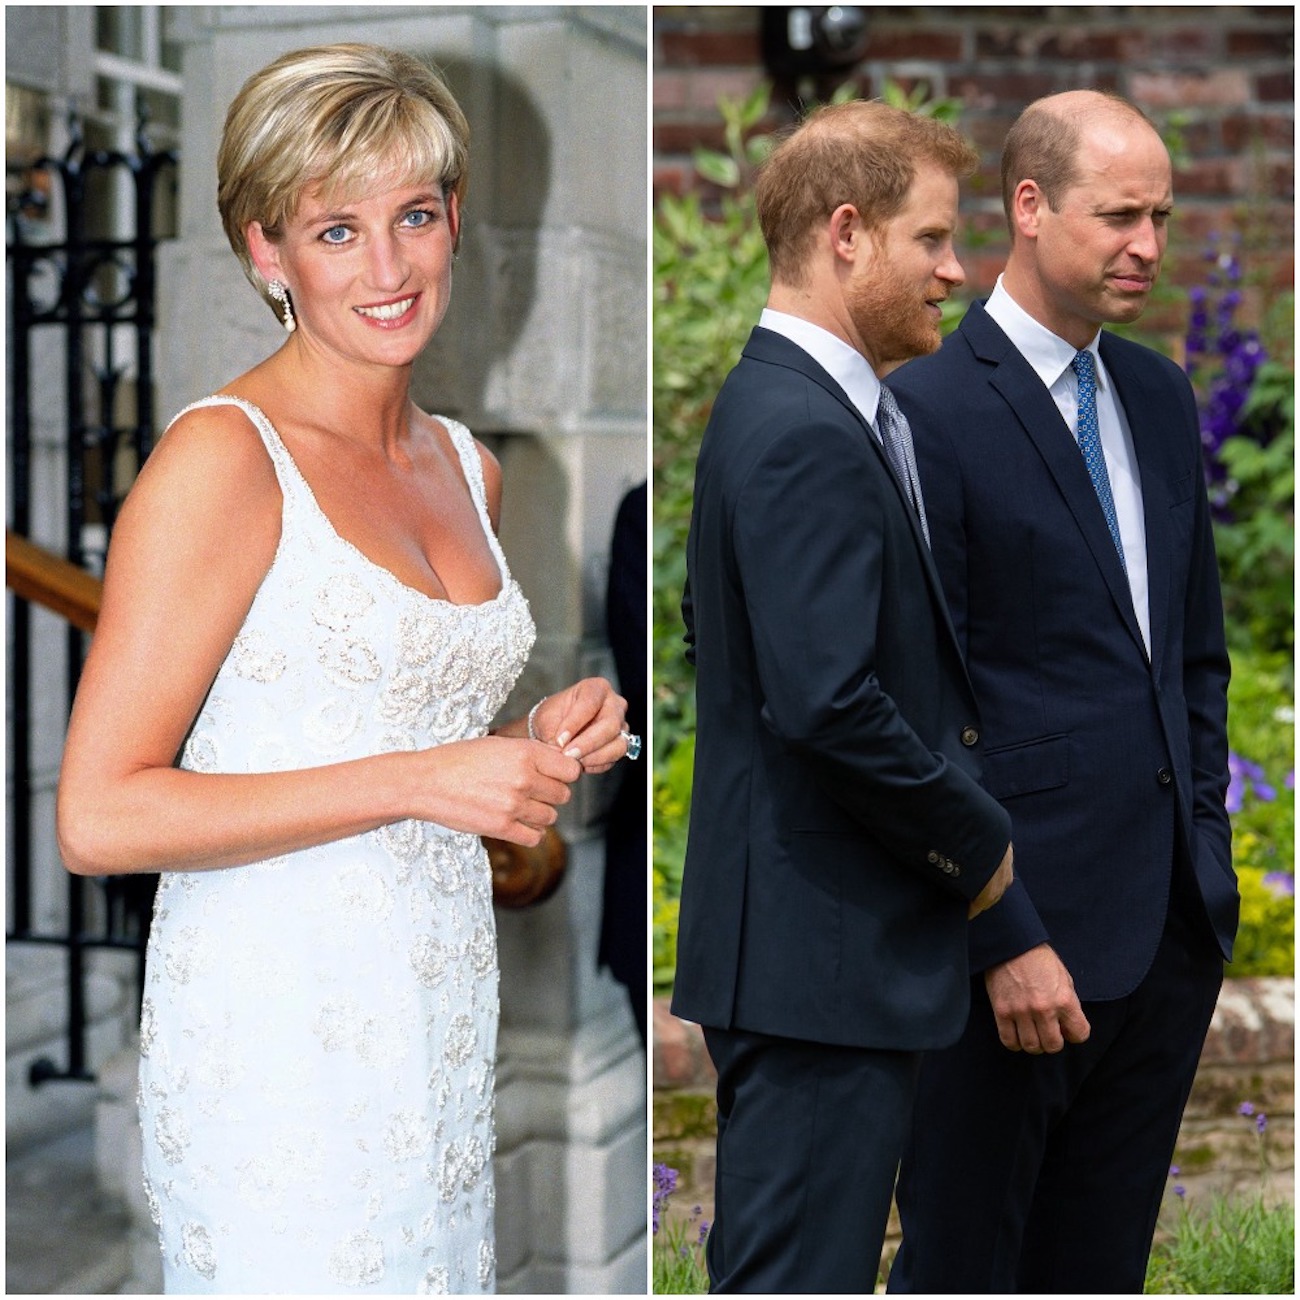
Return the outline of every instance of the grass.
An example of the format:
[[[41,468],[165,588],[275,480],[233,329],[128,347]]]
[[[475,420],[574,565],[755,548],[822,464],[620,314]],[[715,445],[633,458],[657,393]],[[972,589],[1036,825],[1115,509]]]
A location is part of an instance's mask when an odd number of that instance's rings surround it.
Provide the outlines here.
[[[1144,1290],[1146,1294],[1184,1294],[1281,1295],[1294,1293],[1295,1210],[1289,1202],[1271,1208],[1259,1196],[1214,1197],[1204,1210],[1180,1203],[1178,1217],[1167,1237],[1157,1242],[1150,1258]],[[698,1207],[689,1217],[668,1211],[670,1190],[656,1193],[657,1215],[652,1255],[652,1292],[656,1295],[702,1295],[709,1291],[703,1244],[709,1226],[701,1220]]]
[[[1294,1293],[1295,1209],[1288,1203],[1269,1208],[1258,1194],[1252,1198],[1216,1196],[1204,1211],[1184,1205],[1168,1239],[1156,1244],[1149,1262],[1145,1288],[1146,1294],[1258,1294],[1277,1295]]]

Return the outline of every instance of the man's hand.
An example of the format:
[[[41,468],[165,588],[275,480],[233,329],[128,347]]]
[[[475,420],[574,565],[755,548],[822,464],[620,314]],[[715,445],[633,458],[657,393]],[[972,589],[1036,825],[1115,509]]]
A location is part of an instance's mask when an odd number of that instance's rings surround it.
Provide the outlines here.
[[[971,903],[969,907],[968,918],[972,918],[997,903],[1013,880],[1013,846],[1009,844],[999,867],[980,893]]]
[[[985,971],[986,985],[1002,1044],[1010,1050],[1034,1054],[1059,1052],[1066,1042],[1081,1043],[1089,1037],[1090,1026],[1083,1012],[1069,972],[1050,946],[1043,944]]]

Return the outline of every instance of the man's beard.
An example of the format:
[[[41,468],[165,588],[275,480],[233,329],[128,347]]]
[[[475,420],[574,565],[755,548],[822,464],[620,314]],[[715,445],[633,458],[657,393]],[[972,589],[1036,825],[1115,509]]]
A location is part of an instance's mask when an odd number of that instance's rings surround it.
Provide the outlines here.
[[[879,366],[896,365],[913,357],[931,353],[940,346],[939,321],[932,319],[920,289],[890,268],[886,268],[868,284],[860,282],[851,286],[848,302],[855,328]]]

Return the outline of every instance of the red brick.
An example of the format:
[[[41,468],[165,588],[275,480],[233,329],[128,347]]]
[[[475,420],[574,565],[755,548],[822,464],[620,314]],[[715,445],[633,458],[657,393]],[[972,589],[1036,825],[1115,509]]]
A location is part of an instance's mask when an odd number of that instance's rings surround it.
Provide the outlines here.
[[[962,238],[968,245],[976,240],[983,242],[993,237],[1004,240],[1003,255],[1006,251],[1005,241],[1009,238],[1004,214],[999,200],[996,208],[990,204],[981,206],[969,212],[962,212],[963,229]]]
[[[661,194],[668,193],[680,196],[686,193],[690,186],[693,174],[691,168],[684,164],[667,164],[656,161],[653,169],[652,188],[656,200]]]
[[[1016,29],[1000,28],[979,31],[976,35],[976,57],[982,59],[1005,58],[1028,58],[1079,61],[1113,61],[1121,56],[1122,42],[1120,34],[1114,31],[1092,30],[1079,26],[1056,28],[1027,24]]]
[[[921,60],[952,63],[963,58],[963,39],[960,31],[945,31],[927,27],[878,29],[871,26],[864,59],[875,61],[888,60]]]
[[[972,300],[987,298],[994,286],[1005,265],[1006,258],[1005,253],[990,253],[982,251],[976,254],[965,254],[958,257],[966,273],[966,282],[961,292],[963,296]]]
[[[951,93],[959,97],[971,108],[996,108],[1005,110],[1008,106],[1021,107],[1036,99],[1062,88],[1051,75],[1040,73],[1010,73],[995,73],[954,74],[950,79]]]
[[[689,78],[684,72],[665,69],[655,70],[652,82],[653,111],[682,109],[687,106]]]
[[[1294,99],[1294,74],[1290,71],[1258,75],[1255,79],[1255,95],[1259,101],[1267,103],[1292,103]]]
[[[717,149],[725,147],[725,127],[715,112],[707,120],[702,118],[689,121],[655,122],[653,130],[653,148],[656,153],[667,154],[690,154],[696,146]]]
[[[724,97],[733,100],[746,100],[764,77],[761,69],[752,69],[703,70],[690,74],[688,95],[690,107],[715,111],[719,100]]]
[[[1208,22],[1191,27],[1172,27],[1148,26],[1146,44],[1148,55],[1161,59],[1184,61],[1194,66],[1222,59],[1222,31],[1219,23]]]
[[[1292,56],[1294,49],[1294,24],[1288,26],[1247,30],[1230,30],[1226,36],[1226,49],[1229,57],[1261,56],[1278,58]]]
[[[1260,146],[1291,151],[1294,144],[1294,119],[1276,114],[1252,114],[1240,113],[1224,118],[1221,126],[1223,146],[1232,151],[1240,151]]]
[[[657,998],[653,1005],[653,1027],[654,1088],[696,1088],[709,1085],[717,1079],[708,1055],[699,1026],[679,1020],[670,1013],[667,998]]]
[[[1268,176],[1268,193],[1275,198],[1293,199],[1294,195],[1294,161],[1275,161],[1266,165]]]
[[[1246,192],[1245,171],[1242,158],[1237,157],[1192,160],[1187,165],[1177,168],[1174,173],[1174,193],[1188,196],[1239,196]]]
[[[1225,227],[1225,214],[1219,206],[1198,204],[1183,205],[1177,185],[1175,188],[1175,204],[1171,230],[1171,241],[1176,243],[1181,250],[1192,246],[1198,250],[1205,246],[1211,233],[1222,233]]]
[[[1222,136],[1218,122],[1204,118],[1178,125],[1177,132],[1182,147],[1193,159],[1218,153],[1222,147]]]
[[[1016,118],[1014,113],[1000,114],[973,115],[960,121],[960,128],[982,152],[988,153],[999,159],[1006,135]]]
[[[1294,289],[1295,277],[1295,270],[1294,255],[1279,258],[1271,263],[1271,274],[1268,282],[1271,288],[1281,291],[1289,291]]]
[[[658,34],[657,41],[662,66],[742,65],[762,65],[757,19],[750,32],[710,31],[663,31]]]
[[[1143,71],[1133,73],[1129,82],[1132,98],[1146,107],[1181,109],[1198,106],[1230,106],[1248,103],[1250,99],[1250,78],[1243,69],[1221,69],[1203,74]]]

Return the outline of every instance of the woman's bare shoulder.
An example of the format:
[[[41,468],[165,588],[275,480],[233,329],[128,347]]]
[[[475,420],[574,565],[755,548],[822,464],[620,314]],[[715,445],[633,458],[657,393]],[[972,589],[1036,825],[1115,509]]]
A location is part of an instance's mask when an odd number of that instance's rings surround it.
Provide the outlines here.
[[[281,495],[274,465],[256,427],[242,410],[230,404],[188,409],[170,425],[146,461],[126,501],[113,534],[116,550],[138,542],[155,552],[161,539],[172,538],[168,551],[180,553],[219,555],[229,549],[231,561],[265,570],[279,540]]]

